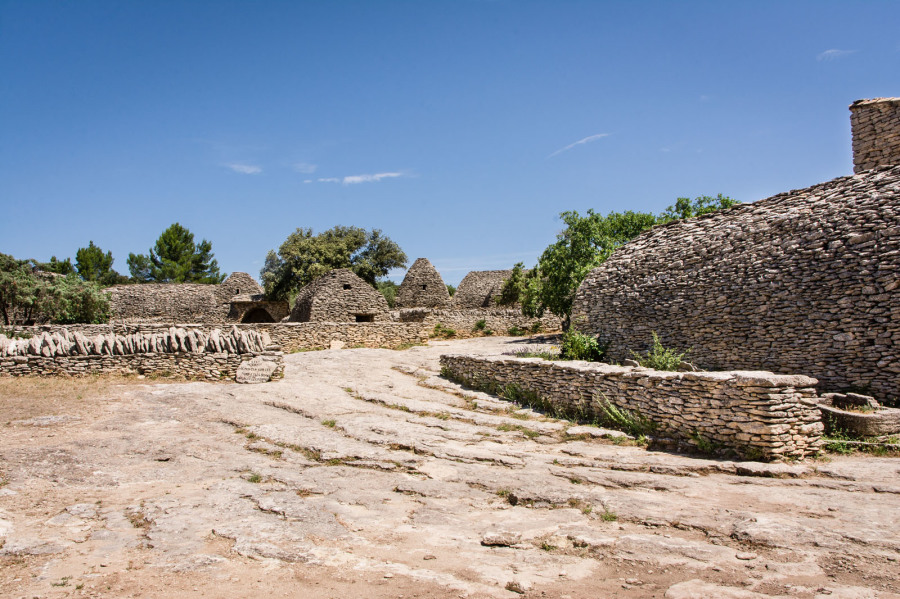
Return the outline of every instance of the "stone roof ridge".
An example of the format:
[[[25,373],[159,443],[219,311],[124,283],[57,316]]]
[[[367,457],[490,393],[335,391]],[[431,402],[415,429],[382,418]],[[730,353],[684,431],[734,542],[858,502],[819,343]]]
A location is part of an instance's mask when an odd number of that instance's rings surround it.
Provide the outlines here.
[[[448,306],[451,300],[446,285],[438,271],[427,258],[418,258],[409,269],[397,292],[396,306],[400,308],[411,308],[418,307],[439,308]]]
[[[876,98],[864,99],[857,100],[850,104],[851,109],[855,107],[866,105],[882,103],[900,103],[900,97],[880,97]]]

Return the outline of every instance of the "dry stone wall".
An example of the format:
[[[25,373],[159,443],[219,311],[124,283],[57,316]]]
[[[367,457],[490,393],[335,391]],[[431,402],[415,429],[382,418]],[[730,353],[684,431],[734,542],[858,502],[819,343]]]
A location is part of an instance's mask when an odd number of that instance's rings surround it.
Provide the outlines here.
[[[871,170],[713,214],[652,229],[617,250],[605,263],[592,271],[579,288],[573,306],[572,325],[609,342],[609,358],[617,362],[631,357],[631,351],[646,351],[655,330],[665,346],[690,351],[689,360],[704,369],[761,369],[790,374],[805,374],[819,379],[822,391],[861,390],[891,405],[900,394],[900,167]]]
[[[395,312],[396,319],[402,322],[421,322],[427,331],[431,331],[438,324],[456,331],[456,336],[462,338],[481,335],[482,331],[474,326],[482,319],[485,323],[485,329],[489,329],[498,335],[507,335],[510,328],[516,328],[529,333],[536,332],[549,333],[561,331],[561,318],[547,312],[543,317],[537,318],[524,316],[519,309],[425,309],[418,309],[406,309]]]
[[[653,436],[672,439],[676,445],[716,449],[753,459],[769,459],[802,457],[817,453],[822,445],[821,436],[823,429],[814,379],[797,375],[777,375],[767,372],[668,372],[583,362],[549,362],[536,358],[519,358],[446,355],[440,357],[445,374],[472,387],[492,392],[514,384],[520,392],[532,393],[560,410],[603,420],[605,404],[640,415],[656,425]]]
[[[111,322],[201,323],[228,322],[232,299],[236,296],[249,296],[261,294],[263,289],[247,273],[234,272],[222,284],[168,283],[158,283],[117,285],[107,289],[110,295]]]
[[[175,327],[118,334],[110,330],[83,330],[60,327],[48,327],[28,338],[8,338],[0,333],[0,375],[58,374],[77,375],[92,373],[148,373],[160,375],[180,375],[185,377],[215,380],[234,377],[241,362],[255,358],[273,362],[277,377],[283,373],[283,354],[272,346],[267,336],[257,331],[233,328],[228,331]]]
[[[449,306],[451,299],[445,283],[436,269],[426,258],[418,258],[407,273],[398,290],[395,305],[399,308],[425,307],[430,308],[444,308]]]
[[[878,98],[857,101],[850,105],[853,152],[854,173],[882,166],[900,165],[900,98]]]
[[[347,269],[335,269],[318,278],[302,289],[296,298],[290,317],[291,322],[377,322],[390,320],[388,305],[383,295],[355,274]]]
[[[493,306],[495,296],[499,296],[504,283],[512,274],[512,270],[495,270],[493,271],[473,271],[468,273],[460,283],[451,301],[451,307],[455,309],[466,309],[489,308]]]

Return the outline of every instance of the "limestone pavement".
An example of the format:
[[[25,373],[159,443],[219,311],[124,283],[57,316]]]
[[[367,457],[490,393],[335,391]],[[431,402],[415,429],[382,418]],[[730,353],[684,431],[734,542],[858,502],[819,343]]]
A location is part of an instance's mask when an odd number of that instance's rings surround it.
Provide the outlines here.
[[[7,597],[247,597],[712,597],[899,597],[900,462],[893,458],[845,457],[780,464],[722,461],[643,449],[606,437],[601,429],[550,419],[485,394],[466,390],[438,376],[441,353],[499,354],[521,341],[496,337],[437,343],[401,351],[369,349],[328,350],[287,355],[284,380],[265,384],[130,382],[100,397],[60,398],[42,410],[18,401],[13,390],[0,397],[0,505],[0,596]]]

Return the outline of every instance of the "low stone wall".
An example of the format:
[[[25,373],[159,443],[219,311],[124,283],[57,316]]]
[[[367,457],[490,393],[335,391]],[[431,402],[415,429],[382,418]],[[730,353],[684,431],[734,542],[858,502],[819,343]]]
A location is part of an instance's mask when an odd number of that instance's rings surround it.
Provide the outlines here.
[[[243,354],[234,354],[225,352],[199,354],[181,352],[177,353],[152,353],[121,355],[81,355],[61,357],[29,356],[10,358],[0,358],[0,376],[53,375],[79,376],[89,374],[146,374],[165,378],[181,376],[190,379],[213,380],[234,380],[239,364],[260,356],[275,361],[277,367],[271,378],[282,378],[284,370],[283,357],[280,352],[259,352]]]
[[[60,374],[74,376],[96,373],[132,373],[214,380],[234,378],[241,363],[258,357],[275,364],[274,379],[283,376],[283,354],[270,344],[265,335],[255,331],[241,331],[235,328],[225,333],[216,328],[207,332],[196,328],[171,327],[167,329],[159,327],[153,331],[133,331],[120,334],[109,331],[67,329],[35,331],[29,339],[9,338],[0,333],[0,375],[22,376]]]
[[[481,320],[485,320],[485,328],[491,330],[497,335],[507,335],[510,328],[516,327],[530,333],[536,323],[540,323],[539,332],[557,332],[561,330],[561,318],[549,313],[540,318],[524,317],[519,309],[443,309],[413,308],[395,312],[395,318],[402,322],[420,322],[428,333],[432,332],[436,323],[457,331],[457,337],[463,338],[482,335],[481,330],[475,328],[476,323]]]
[[[668,372],[583,362],[550,362],[534,358],[484,357],[445,354],[440,360],[446,374],[462,383],[487,391],[501,390],[508,385],[516,385],[520,391],[535,394],[558,409],[604,420],[604,402],[640,415],[656,425],[654,437],[671,438],[675,444],[708,450],[714,449],[752,459],[772,459],[812,455],[820,450],[823,427],[815,390],[816,380],[802,375],[778,375],[767,372],[738,371],[726,372]]]
[[[428,342],[428,328],[421,323],[378,322],[374,323],[338,323],[322,322],[300,323],[283,322],[273,323],[236,324],[228,326],[226,330],[251,331],[267,335],[270,341],[286,352],[308,349],[328,348],[333,341],[343,342],[346,347],[359,346],[377,348],[391,348]],[[125,335],[139,333],[147,335],[169,331],[173,326],[154,323],[138,324],[125,324],[95,325],[77,325],[77,330],[89,338],[101,334],[111,334]],[[30,335],[39,335],[44,332],[53,333],[67,330],[74,330],[72,325],[42,325],[30,327],[13,327],[14,331]],[[205,324],[180,324],[176,327],[210,334],[211,326]]]
[[[285,352],[307,349],[328,348],[333,341],[341,342],[347,347],[395,348],[407,345],[427,343],[428,335],[420,323],[400,323],[386,322],[364,323],[336,323],[326,322],[290,323],[243,325],[239,327],[252,327],[261,332],[267,333],[275,344],[280,345]]]

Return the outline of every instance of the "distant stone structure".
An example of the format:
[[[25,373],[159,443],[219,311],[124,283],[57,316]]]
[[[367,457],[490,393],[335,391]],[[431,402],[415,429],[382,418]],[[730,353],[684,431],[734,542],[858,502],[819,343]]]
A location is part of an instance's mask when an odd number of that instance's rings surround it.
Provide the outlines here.
[[[143,322],[172,323],[270,322],[276,322],[288,315],[288,307],[286,302],[265,301],[261,287],[248,273],[235,272],[220,284],[164,283],[118,285],[109,288],[111,317],[110,321],[114,323]]]
[[[427,258],[418,258],[407,273],[398,290],[395,306],[399,308],[445,308],[449,306],[451,299],[445,283],[439,273]]]
[[[391,320],[388,305],[383,295],[362,279],[348,269],[334,269],[313,281],[301,290],[297,297],[290,315],[290,322],[379,322]]]
[[[467,274],[460,283],[451,301],[451,308],[458,309],[490,308],[495,306],[494,298],[500,294],[504,283],[511,275],[512,270],[495,270],[491,271],[473,271]]]
[[[877,99],[859,100],[850,105],[854,169],[855,173],[881,166],[900,164],[900,98],[875,98]]]
[[[572,325],[609,342],[609,359],[620,361],[631,357],[630,352],[646,350],[654,330],[666,346],[690,351],[690,361],[706,369],[761,369],[788,374],[804,374],[817,378],[823,391],[855,390],[894,404],[900,395],[900,166],[881,166],[850,176],[701,217],[655,227],[618,249],[606,262],[592,271],[580,286],[573,305]],[[859,122],[876,120],[867,112],[894,106],[878,127],[896,141],[896,99],[856,102],[853,106],[857,166],[872,164],[870,148],[896,148],[896,142],[882,143],[859,130]],[[876,163],[900,162],[896,149],[879,151]]]

